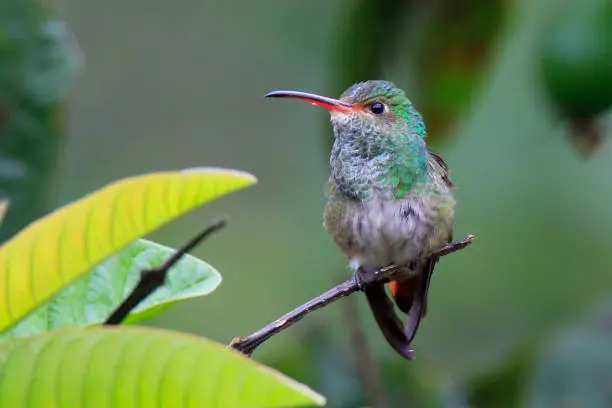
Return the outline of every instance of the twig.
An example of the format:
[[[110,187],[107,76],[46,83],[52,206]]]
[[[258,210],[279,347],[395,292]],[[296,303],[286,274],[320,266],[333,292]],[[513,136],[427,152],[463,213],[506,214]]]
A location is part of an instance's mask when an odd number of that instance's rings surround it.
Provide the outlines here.
[[[205,239],[213,233],[221,229],[227,225],[227,219],[222,219],[209,226],[180,248],[160,267],[141,271],[140,281],[127,297],[116,309],[104,323],[106,325],[119,325],[125,318],[136,306],[156,289],[164,284],[168,271],[186,254]]]
[[[235,337],[228,346],[248,356],[252,354],[257,347],[275,335],[283,331],[300,320],[308,314],[333,302],[360,290],[359,286],[355,280],[352,278],[335,286],[324,293],[298,307],[257,331],[246,337]],[[422,258],[428,258],[432,256],[441,257],[462,249],[472,243],[474,236],[470,235],[450,243],[438,250],[432,252]],[[365,275],[371,279],[364,283],[383,282],[387,282],[402,265],[392,265],[381,269],[375,273]]]
[[[368,346],[361,322],[358,317],[358,311],[355,299],[349,299],[345,304],[346,306],[343,315],[343,320],[348,328],[350,340],[357,372],[363,386],[367,400],[372,408],[388,408],[389,404],[384,389],[379,368],[373,358],[371,350]]]

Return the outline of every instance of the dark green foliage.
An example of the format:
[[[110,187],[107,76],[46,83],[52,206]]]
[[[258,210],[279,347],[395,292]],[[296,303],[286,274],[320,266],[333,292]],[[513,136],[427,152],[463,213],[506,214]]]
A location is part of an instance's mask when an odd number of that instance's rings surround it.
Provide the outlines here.
[[[450,1],[429,2],[390,0],[382,3],[367,1],[361,1],[354,4],[345,22],[339,47],[336,51],[332,72],[333,94],[339,94],[343,88],[355,82],[383,78],[387,67],[408,61],[408,77],[411,87],[396,78],[390,78],[398,87],[403,88],[425,118],[428,130],[429,143],[435,142],[447,136],[453,125],[469,107],[487,72],[489,59],[507,18],[509,3],[504,0],[473,0],[460,2]]]
[[[367,0],[362,0],[352,3],[345,20],[341,22],[339,31],[340,39],[332,48],[334,57],[331,65],[331,95],[338,96],[349,86],[355,83],[372,79],[381,79],[383,68],[393,53],[404,11],[413,1],[389,0],[382,2],[374,2]],[[329,155],[333,139],[329,128],[323,133],[326,137],[326,148],[325,155]]]
[[[419,101],[419,109],[426,119],[430,139],[437,141],[447,137],[455,124],[471,106],[475,96],[489,72],[490,66],[489,61],[495,50],[499,36],[505,26],[510,4],[507,0],[470,0],[458,2],[446,0],[432,6],[433,14],[420,39],[414,39],[420,42],[415,60],[415,69],[409,73],[417,79]]]
[[[582,154],[589,155],[599,146],[605,137],[605,129],[598,117],[612,106],[612,3],[606,0],[585,0],[579,8],[570,3],[557,11],[543,28],[539,59],[541,82],[556,114],[560,115],[569,125],[569,135],[574,145]]]
[[[269,362],[271,366],[278,369],[293,378],[298,378],[326,397],[328,401],[326,406],[330,408],[348,408],[374,406],[366,389],[373,384],[363,384],[364,379],[360,375],[355,353],[348,338],[344,338],[341,344],[332,340],[325,328],[303,324],[299,347],[285,349]],[[440,379],[431,372],[425,361],[410,364],[393,354],[389,358],[381,359],[377,356],[373,359],[380,376],[383,393],[389,408],[400,407],[436,408],[440,406],[441,386]]]
[[[608,408],[612,405],[612,305],[609,301],[598,308],[589,322],[566,328],[545,345],[541,356],[539,357],[532,375],[525,407],[530,408]]]
[[[365,406],[367,402],[361,385],[355,369],[350,359],[350,348],[341,349],[331,340],[324,327],[303,324],[299,347],[286,349],[279,353],[270,361],[270,365],[293,378],[297,378],[325,395],[328,401],[327,408],[345,408],[359,406]]]
[[[21,228],[46,213],[56,205],[54,185],[59,155],[65,130],[63,98],[78,66],[78,52],[64,23],[54,19],[40,2],[35,0],[4,0],[0,6],[0,199],[11,200],[7,216],[0,229],[0,242],[7,240]]]
[[[342,26],[340,42],[333,48],[336,58],[332,73],[333,94],[338,95],[353,83],[373,79],[381,79],[382,69],[390,57],[395,47],[405,10],[409,8],[413,2],[400,0],[390,0],[383,2],[374,2],[366,0],[362,0],[353,3]]]
[[[469,382],[467,388],[468,394],[469,406],[473,408],[518,408],[522,407],[523,396],[526,383],[526,379],[532,369],[534,355],[537,350],[532,344],[528,347],[523,347],[510,354],[501,362],[496,370],[490,370],[480,375],[473,377]]]
[[[607,0],[587,0],[579,7],[569,4],[555,14],[544,28],[540,52],[542,81],[545,89],[556,109],[565,116],[570,118],[581,117],[591,117],[599,114],[612,106],[612,3]]]

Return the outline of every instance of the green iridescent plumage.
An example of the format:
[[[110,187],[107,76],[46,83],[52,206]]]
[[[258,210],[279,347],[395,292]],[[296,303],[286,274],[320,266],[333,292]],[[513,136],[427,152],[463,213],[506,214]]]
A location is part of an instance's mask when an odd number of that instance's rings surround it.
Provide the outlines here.
[[[350,199],[365,200],[371,198],[374,188],[384,190],[387,197],[402,198],[418,181],[424,181],[427,170],[428,153],[424,140],[426,133],[425,125],[421,116],[403,92],[388,81],[370,81],[356,84],[343,93],[340,100],[361,106],[363,110],[352,114],[332,113],[332,117],[336,138],[331,155],[332,176],[338,188]],[[376,115],[367,110],[367,106],[377,102],[382,103],[386,108],[382,114]]]

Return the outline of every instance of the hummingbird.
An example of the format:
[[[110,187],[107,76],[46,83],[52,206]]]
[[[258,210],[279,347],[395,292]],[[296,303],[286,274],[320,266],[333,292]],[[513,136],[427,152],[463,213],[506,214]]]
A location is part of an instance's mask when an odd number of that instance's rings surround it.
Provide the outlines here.
[[[427,314],[427,298],[431,277],[438,258],[426,257],[429,253],[446,245],[453,238],[455,200],[452,192],[454,185],[450,179],[448,167],[442,157],[428,148],[425,142],[427,132],[423,118],[402,90],[389,81],[369,80],[351,86],[337,99],[299,91],[279,90],[268,93],[265,97],[279,97],[299,99],[329,110],[334,134],[334,141],[330,156],[330,173],[323,225],[341,251],[347,256],[355,280],[365,295],[375,320],[386,340],[397,353],[408,359],[414,359],[412,344],[421,320]],[[367,279],[383,268],[392,265],[401,266],[388,283]],[[405,316],[404,322],[398,315],[393,303]],[[387,295],[386,284],[392,298]]]

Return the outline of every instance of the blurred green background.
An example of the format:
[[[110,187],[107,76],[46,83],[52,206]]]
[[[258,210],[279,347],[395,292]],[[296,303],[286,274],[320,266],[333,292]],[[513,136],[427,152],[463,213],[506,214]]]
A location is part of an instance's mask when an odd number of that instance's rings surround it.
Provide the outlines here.
[[[52,0],[50,13],[68,25],[79,45],[60,66],[73,74],[72,87],[63,86],[49,103],[36,95],[23,99],[7,91],[25,69],[21,64],[1,85],[0,118],[18,108],[47,126],[31,139],[5,127],[0,131],[0,187],[4,196],[21,193],[19,181],[33,176],[25,203],[52,203],[28,211],[32,218],[118,178],[151,171],[196,166],[224,166],[253,172],[260,184],[195,211],[155,233],[151,239],[177,247],[219,214],[231,215],[231,227],[194,252],[221,270],[225,282],[210,296],[176,306],[150,324],[195,333],[223,342],[249,333],[349,276],[345,260],[321,226],[331,133],[327,112],[299,103],[263,100],[263,94],[273,89],[292,88],[336,96],[357,80],[384,78],[403,88],[423,114],[431,132],[428,141],[449,163],[458,201],[455,236],[473,233],[477,237],[472,247],[444,259],[437,268],[430,292],[429,310],[415,342],[417,361],[408,363],[393,353],[382,338],[361,296],[333,304],[262,346],[253,357],[278,368],[324,393],[334,407],[382,406],[403,407],[612,407],[612,368],[599,368],[608,381],[596,386],[587,374],[539,386],[577,364],[555,360],[552,368],[538,368],[541,359],[555,359],[557,337],[566,330],[579,330],[578,344],[588,344],[594,330],[612,345],[612,334],[599,326],[574,329],[607,308],[598,305],[612,292],[612,145],[605,139],[611,132],[612,4],[609,0],[421,1],[199,1],[115,0],[83,2]],[[384,399],[375,401],[357,370],[363,356],[351,348],[349,329],[356,324],[364,330],[373,361],[382,378]],[[39,21],[10,2],[33,7],[37,0],[3,0],[1,23],[7,32],[21,21]],[[591,360],[581,359],[580,374],[593,367],[587,363],[612,359],[612,348],[593,345]],[[12,203],[2,240],[18,229],[20,207]],[[18,53],[7,53],[0,43],[2,61],[31,61]],[[30,159],[42,176],[26,171],[15,182],[14,168],[26,169]],[[350,319],[344,302],[357,302],[358,319]],[[582,380],[594,390],[572,393]],[[566,356],[581,349],[568,346],[557,355]],[[588,154],[579,146],[588,139]],[[28,141],[18,149],[12,142]]]

